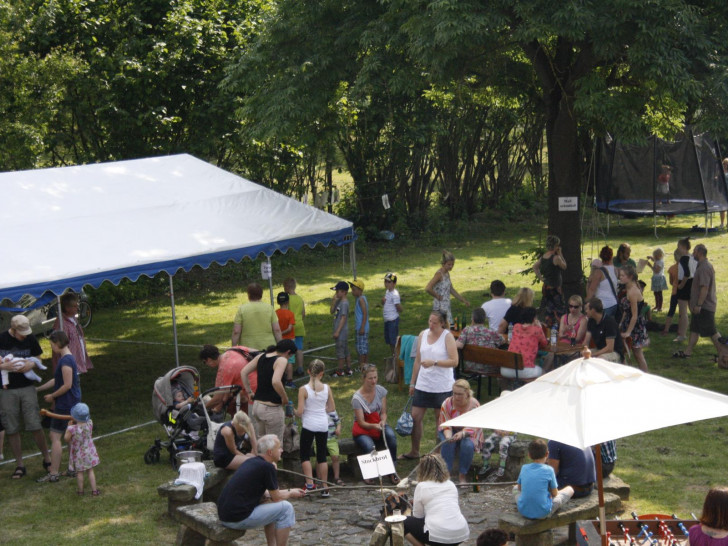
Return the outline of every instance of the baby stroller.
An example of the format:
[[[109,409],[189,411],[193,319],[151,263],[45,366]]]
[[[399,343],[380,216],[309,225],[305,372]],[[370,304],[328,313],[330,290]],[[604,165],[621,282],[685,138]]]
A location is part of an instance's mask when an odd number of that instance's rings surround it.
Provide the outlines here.
[[[189,366],[182,366],[173,369],[155,381],[152,396],[152,408],[154,416],[161,424],[168,436],[166,440],[157,439],[144,455],[146,465],[159,462],[162,449],[166,449],[173,467],[177,466],[177,453],[184,451],[202,451],[203,459],[210,458],[214,436],[219,428],[219,424],[212,421],[203,402],[204,396],[221,391],[229,391],[233,397],[242,389],[239,385],[215,387],[200,394],[200,375],[196,368]],[[194,401],[177,410],[174,395],[177,391],[181,391],[184,398],[194,397]]]

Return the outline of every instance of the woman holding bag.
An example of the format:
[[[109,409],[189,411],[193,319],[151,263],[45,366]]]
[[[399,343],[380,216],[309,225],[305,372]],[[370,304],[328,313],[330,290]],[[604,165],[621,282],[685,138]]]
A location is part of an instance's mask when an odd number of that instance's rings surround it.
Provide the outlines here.
[[[369,453],[376,447],[382,449],[386,446],[390,452],[393,463],[396,465],[397,455],[397,440],[394,432],[391,427],[386,424],[387,414],[387,389],[377,384],[378,372],[375,364],[365,364],[362,370],[362,386],[354,394],[352,398],[352,407],[354,411],[354,423],[352,431],[353,439],[362,452]],[[399,483],[400,479],[395,472],[389,475],[390,482],[394,485]],[[373,484],[373,480],[363,480],[368,484]]]
[[[442,404],[439,419],[438,441],[445,442],[441,447],[441,454],[446,463],[448,472],[452,473],[456,449],[459,445],[459,483],[467,483],[467,473],[471,465],[475,451],[480,449],[482,442],[482,429],[455,427],[443,427],[442,424],[478,407],[479,402],[472,394],[468,381],[464,379],[459,379],[453,384],[452,393]]]

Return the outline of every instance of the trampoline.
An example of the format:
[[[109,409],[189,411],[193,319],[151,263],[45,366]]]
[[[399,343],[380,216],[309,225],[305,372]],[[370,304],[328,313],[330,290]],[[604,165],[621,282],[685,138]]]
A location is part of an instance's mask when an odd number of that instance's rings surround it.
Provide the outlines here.
[[[707,227],[707,214],[728,210],[728,190],[721,163],[720,149],[717,142],[705,134],[695,135],[689,128],[678,141],[671,142],[652,136],[646,145],[636,145],[623,143],[609,137],[597,139],[594,174],[596,205],[597,211],[632,218],[648,216],[669,216],[695,214],[705,214]]]

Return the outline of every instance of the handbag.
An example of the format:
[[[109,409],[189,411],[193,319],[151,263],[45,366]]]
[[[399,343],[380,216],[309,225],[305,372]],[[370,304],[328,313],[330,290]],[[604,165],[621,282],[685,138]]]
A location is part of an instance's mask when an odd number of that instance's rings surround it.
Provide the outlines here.
[[[363,428],[356,420],[351,430],[354,437],[362,435],[366,435],[371,437],[376,440],[380,439],[382,430],[380,428],[368,429]],[[364,413],[364,418],[365,422],[375,424],[380,423],[381,419],[379,412]]]
[[[399,382],[398,378],[398,374],[397,357],[394,356],[385,358],[385,368],[384,375],[385,381],[391,384],[396,384]]]
[[[395,430],[401,436],[411,436],[413,429],[413,419],[411,413],[411,409],[414,397],[410,396],[397,422]]]

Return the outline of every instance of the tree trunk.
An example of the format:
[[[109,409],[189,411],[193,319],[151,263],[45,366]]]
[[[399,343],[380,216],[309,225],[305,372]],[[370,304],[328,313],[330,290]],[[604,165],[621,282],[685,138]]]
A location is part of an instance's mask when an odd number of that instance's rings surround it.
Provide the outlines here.
[[[565,298],[575,293],[583,296],[583,273],[581,259],[581,243],[580,212],[582,205],[580,197],[581,179],[581,165],[579,155],[578,132],[571,90],[568,86],[552,92],[552,99],[549,103],[547,123],[547,143],[549,163],[548,220],[548,232],[560,237],[564,257],[567,263],[563,286]],[[574,197],[578,199],[578,211],[559,211],[559,197]]]

